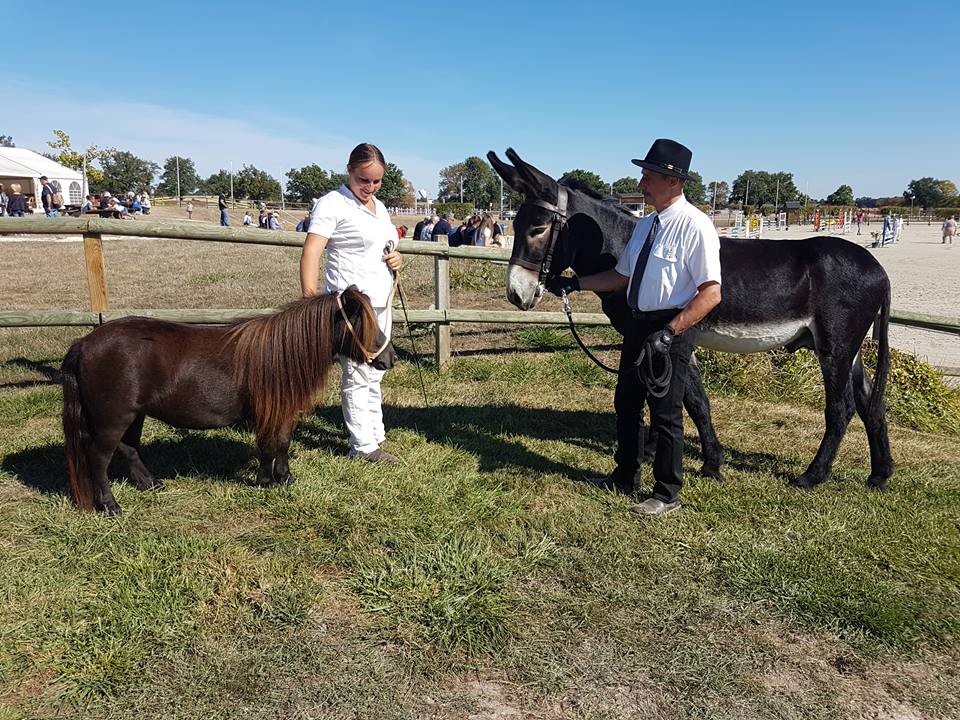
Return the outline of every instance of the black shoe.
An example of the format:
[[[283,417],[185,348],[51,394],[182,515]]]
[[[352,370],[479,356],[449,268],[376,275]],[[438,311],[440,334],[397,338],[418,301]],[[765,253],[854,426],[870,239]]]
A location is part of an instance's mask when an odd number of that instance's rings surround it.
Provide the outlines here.
[[[633,493],[633,483],[622,480],[621,478],[614,474],[604,476],[583,478],[580,482],[599,488],[628,495]]]

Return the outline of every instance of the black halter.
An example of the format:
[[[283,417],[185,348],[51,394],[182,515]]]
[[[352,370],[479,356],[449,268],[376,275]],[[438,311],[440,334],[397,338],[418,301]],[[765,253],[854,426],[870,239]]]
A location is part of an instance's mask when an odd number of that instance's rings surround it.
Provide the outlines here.
[[[524,203],[545,209],[553,213],[551,224],[550,234],[542,261],[538,264],[524,258],[517,258],[511,261],[529,270],[538,271],[538,284],[542,285],[545,279],[550,277],[550,273],[556,246],[559,236],[566,226],[569,219],[567,212],[568,191],[563,185],[557,185],[558,200],[555,205],[539,199],[535,200],[528,200]]]

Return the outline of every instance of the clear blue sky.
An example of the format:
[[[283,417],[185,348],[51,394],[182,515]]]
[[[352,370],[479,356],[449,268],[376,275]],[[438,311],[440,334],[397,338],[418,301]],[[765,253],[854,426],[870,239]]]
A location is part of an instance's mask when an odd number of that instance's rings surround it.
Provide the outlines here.
[[[435,191],[439,167],[509,146],[554,176],[576,167],[593,170],[609,181],[639,172],[628,160],[643,155],[654,137],[673,137],[694,149],[694,167],[706,180],[731,180],[744,169],[791,171],[799,188],[821,198],[846,182],[858,196],[898,195],[912,178],[931,176],[960,183],[960,102],[955,83],[960,62],[960,2],[704,3],[575,2],[385,3],[167,1],[111,7],[109,19],[99,19],[102,8],[50,0],[40,5],[19,3],[5,9],[4,48],[7,70],[0,95],[0,133],[13,135],[18,146],[44,150],[54,128],[70,132],[75,145],[116,146],[160,163],[173,153],[194,158],[201,175],[249,162],[275,175],[312,162],[339,171],[356,142],[373,141],[420,187]]]

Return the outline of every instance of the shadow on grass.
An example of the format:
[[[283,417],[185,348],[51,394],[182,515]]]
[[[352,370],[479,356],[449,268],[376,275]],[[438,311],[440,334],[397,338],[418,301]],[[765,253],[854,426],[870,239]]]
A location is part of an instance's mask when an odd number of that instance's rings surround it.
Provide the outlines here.
[[[154,476],[161,480],[187,474],[194,474],[237,482],[255,479],[252,468],[247,479],[240,474],[255,454],[253,446],[237,440],[211,436],[199,432],[182,434],[180,438],[164,438],[145,444],[142,450],[144,463]],[[65,453],[63,444],[48,444],[5,456],[0,464],[0,469],[15,476],[22,484],[44,494],[69,495]],[[113,480],[127,477],[127,464],[115,455],[108,472]]]
[[[0,389],[18,389],[43,386],[58,385],[62,382],[59,368],[48,363],[21,357],[8,359],[0,364],[0,370],[8,366],[14,366],[32,371],[43,376],[44,380],[28,380],[0,383]]]

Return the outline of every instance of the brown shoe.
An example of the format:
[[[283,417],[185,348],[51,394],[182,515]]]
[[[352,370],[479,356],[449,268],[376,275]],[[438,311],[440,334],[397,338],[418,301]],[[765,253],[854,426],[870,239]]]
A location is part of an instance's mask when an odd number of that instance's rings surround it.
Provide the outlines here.
[[[356,453],[353,457],[360,458],[369,462],[375,463],[392,464],[400,462],[398,458],[390,453],[378,448],[368,453]]]
[[[667,503],[655,498],[651,497],[638,504],[631,507],[630,511],[637,514],[647,516],[657,516],[669,514],[682,509],[679,500]]]

